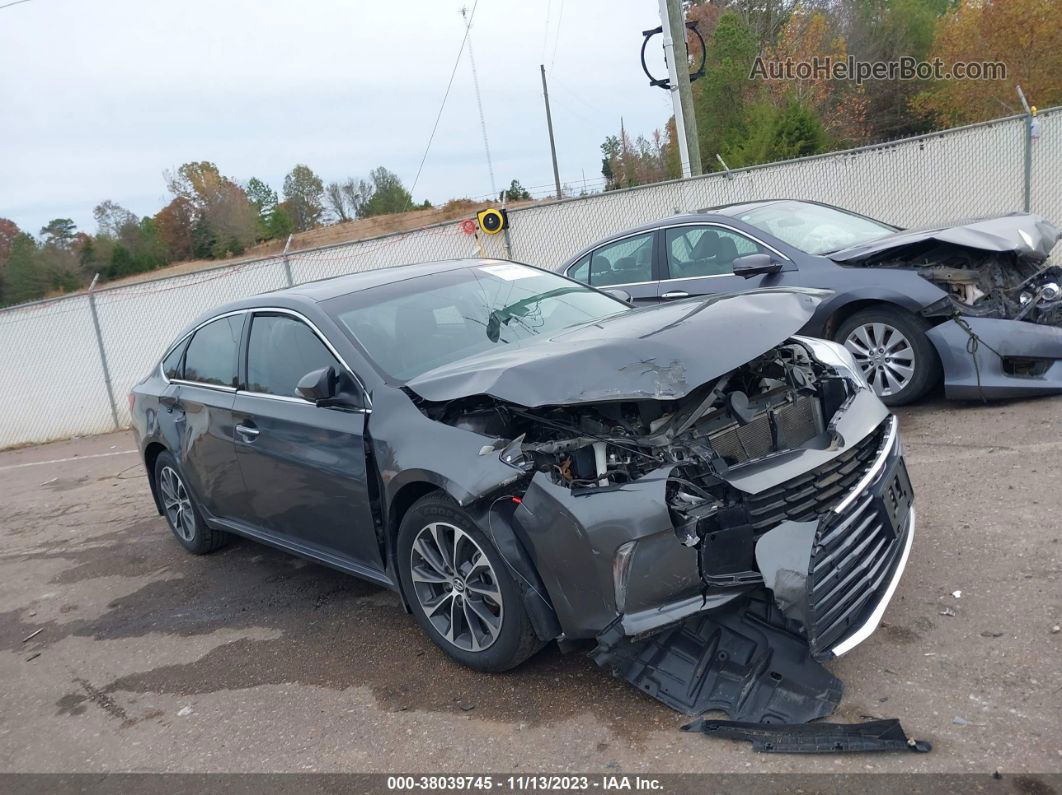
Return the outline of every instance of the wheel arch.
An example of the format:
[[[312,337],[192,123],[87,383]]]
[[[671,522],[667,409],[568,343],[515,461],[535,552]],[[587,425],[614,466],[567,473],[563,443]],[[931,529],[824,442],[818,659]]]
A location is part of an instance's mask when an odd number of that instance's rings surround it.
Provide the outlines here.
[[[918,313],[903,302],[892,300],[886,297],[858,298],[853,298],[839,305],[830,307],[830,312],[822,324],[822,336],[827,339],[833,340],[837,331],[851,316],[865,309],[878,308],[888,308],[905,312],[915,317],[919,317]]]
[[[163,515],[163,509],[159,498],[155,472],[156,462],[160,454],[168,451],[168,447],[157,441],[153,441],[146,446],[143,455],[150,489],[158,514]]]

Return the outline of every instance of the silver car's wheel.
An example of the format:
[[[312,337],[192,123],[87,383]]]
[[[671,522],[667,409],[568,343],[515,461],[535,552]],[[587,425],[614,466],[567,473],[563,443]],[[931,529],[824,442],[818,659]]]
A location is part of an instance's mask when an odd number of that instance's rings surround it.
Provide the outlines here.
[[[165,514],[174,532],[182,539],[187,542],[192,543],[195,537],[196,523],[195,515],[188,492],[180,476],[172,467],[165,466],[161,469],[159,483],[159,490]]]
[[[413,588],[423,613],[438,632],[447,642],[465,651],[479,652],[489,648],[497,639],[503,625],[503,599],[496,575],[487,556],[472,537],[454,525],[444,522],[435,522],[422,528],[415,537],[410,552],[410,566]]]
[[[845,339],[844,345],[852,354],[871,387],[879,397],[896,395],[906,387],[914,376],[916,365],[915,350],[908,338],[897,328],[881,322],[871,322],[855,327]]]

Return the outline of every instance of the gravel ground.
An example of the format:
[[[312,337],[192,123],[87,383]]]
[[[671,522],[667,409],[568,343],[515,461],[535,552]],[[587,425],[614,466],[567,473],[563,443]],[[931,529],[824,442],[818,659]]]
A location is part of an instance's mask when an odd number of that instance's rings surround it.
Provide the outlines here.
[[[391,592],[243,540],[207,557],[184,554],[155,511],[130,434],[120,433],[0,453],[0,772],[190,771],[645,772],[969,772],[1044,773],[1062,770],[1062,573],[1060,398],[982,406],[932,402],[901,412],[901,426],[920,515],[910,566],[877,634],[830,667],[847,685],[836,719],[855,722],[865,716],[900,717],[910,733],[935,744],[929,755],[808,757],[754,755],[747,745],[680,733],[683,718],[600,670],[581,653],[563,655],[551,646],[516,671],[500,675],[476,674],[449,661],[422,635]]]

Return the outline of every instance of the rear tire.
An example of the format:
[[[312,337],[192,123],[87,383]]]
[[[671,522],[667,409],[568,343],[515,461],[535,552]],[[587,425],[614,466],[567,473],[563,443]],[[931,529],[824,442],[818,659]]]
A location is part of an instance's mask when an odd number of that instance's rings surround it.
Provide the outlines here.
[[[434,493],[421,498],[404,515],[398,532],[397,555],[401,586],[417,622],[434,643],[455,660],[480,671],[497,672],[515,668],[545,645],[534,632],[523,605],[522,593],[515,583],[508,566],[490,540],[461,508],[445,495]]]
[[[921,398],[940,380],[942,370],[936,350],[925,334],[931,326],[926,320],[896,307],[880,306],[857,311],[838,327],[834,337],[835,341],[845,346],[852,354],[874,391],[885,404],[891,406],[905,405]]]
[[[188,487],[184,475],[172,454],[167,451],[159,454],[155,464],[155,480],[158,498],[168,525],[180,544],[191,553],[199,555],[210,553],[224,546],[229,540],[228,534],[210,528],[202,516]]]

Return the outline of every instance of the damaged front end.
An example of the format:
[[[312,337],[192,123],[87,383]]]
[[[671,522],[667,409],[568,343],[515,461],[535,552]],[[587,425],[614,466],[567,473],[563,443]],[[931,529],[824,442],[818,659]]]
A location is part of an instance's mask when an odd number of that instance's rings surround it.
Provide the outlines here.
[[[566,639],[596,638],[594,657],[643,690],[688,715],[718,707],[737,719],[799,722],[830,714],[840,697],[842,685],[818,664],[855,646],[876,627],[906,561],[914,529],[911,494],[893,418],[866,385],[845,349],[811,338],[793,337],[674,399],[620,399],[529,407],[486,394],[433,402],[411,393],[421,411],[432,419],[494,440],[481,450],[520,473],[507,488],[518,501],[509,521],[537,567]]]
[[[948,293],[950,313],[940,306],[938,314],[958,314],[970,317],[1025,321],[1052,326],[1062,325],[1062,267],[1047,264],[1048,257],[1059,238],[1059,230],[1041,217],[1027,214],[1014,214],[933,230],[905,232],[831,254],[830,258],[842,264],[869,267],[912,269]]]

